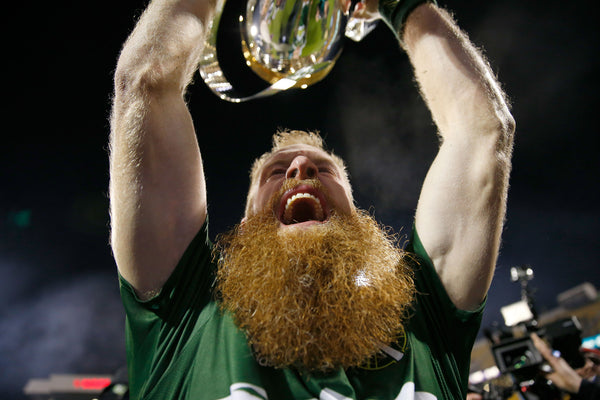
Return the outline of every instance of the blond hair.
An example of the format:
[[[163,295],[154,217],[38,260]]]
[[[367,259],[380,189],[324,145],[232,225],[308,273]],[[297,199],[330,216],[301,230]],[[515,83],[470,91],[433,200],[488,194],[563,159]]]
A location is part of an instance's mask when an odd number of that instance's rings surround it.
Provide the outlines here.
[[[350,186],[345,164],[343,160],[332,152],[327,150],[323,139],[318,132],[314,131],[291,130],[283,129],[276,132],[272,138],[272,146],[269,152],[265,153],[255,160],[250,171],[250,186],[246,203],[245,214],[247,217],[250,213],[257,189],[256,185],[265,162],[275,153],[283,148],[297,144],[305,144],[317,148],[326,152],[333,160],[338,167],[343,178]]]

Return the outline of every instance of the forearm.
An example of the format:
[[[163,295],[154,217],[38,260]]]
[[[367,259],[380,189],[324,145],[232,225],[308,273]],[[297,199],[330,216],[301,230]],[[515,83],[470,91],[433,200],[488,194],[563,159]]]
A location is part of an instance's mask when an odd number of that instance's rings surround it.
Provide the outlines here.
[[[457,135],[466,136],[496,135],[498,140],[498,150],[510,153],[514,123],[505,96],[488,64],[480,53],[458,27],[447,12],[430,4],[425,4],[416,8],[408,17],[403,34],[403,43],[413,65],[416,78],[429,109],[443,139],[453,140]]]

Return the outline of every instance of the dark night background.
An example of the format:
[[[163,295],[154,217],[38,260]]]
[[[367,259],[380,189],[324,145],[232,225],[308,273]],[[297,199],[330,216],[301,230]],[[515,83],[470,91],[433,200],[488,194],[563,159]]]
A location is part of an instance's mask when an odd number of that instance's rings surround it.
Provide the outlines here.
[[[108,243],[108,174],[107,147],[112,77],[119,50],[147,2],[110,0],[103,2],[21,3],[20,8],[5,15],[4,55],[5,79],[4,132],[0,160],[0,399],[18,399],[28,378],[44,378],[53,373],[112,373],[125,364],[124,315],[118,293],[116,270]],[[517,132],[507,218],[501,252],[484,319],[484,326],[500,320],[499,307],[519,300],[519,285],[510,282],[508,269],[516,264],[530,264],[534,269],[539,311],[556,307],[556,295],[585,281],[600,287],[598,270],[600,222],[598,172],[598,20],[584,1],[441,1],[454,12],[460,25],[484,51],[512,101]],[[211,237],[236,223],[242,215],[250,161],[268,147],[272,132],[278,127],[321,130],[331,147],[347,160],[358,206],[371,209],[378,219],[398,230],[409,232],[421,182],[436,151],[435,129],[415,87],[406,56],[397,48],[390,33],[382,25],[360,43],[347,41],[343,54],[328,78],[312,87],[245,104],[224,103],[212,95],[198,76],[188,95],[202,149],[208,186]]]

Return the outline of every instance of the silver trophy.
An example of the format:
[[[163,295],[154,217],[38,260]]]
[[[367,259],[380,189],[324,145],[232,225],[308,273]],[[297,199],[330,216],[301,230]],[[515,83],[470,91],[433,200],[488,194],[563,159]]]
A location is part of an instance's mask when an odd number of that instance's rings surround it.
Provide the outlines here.
[[[270,86],[251,95],[241,95],[226,78],[217,59],[217,33],[226,0],[218,0],[214,18],[210,21],[209,32],[199,66],[201,76],[209,88],[222,99],[232,102],[240,102],[272,95],[278,92],[292,88],[305,88],[323,79],[333,67],[342,50],[344,35],[358,42],[376,26],[377,21],[369,22],[349,16],[350,0],[249,0],[246,7],[245,15],[240,15],[241,46],[246,65]]]

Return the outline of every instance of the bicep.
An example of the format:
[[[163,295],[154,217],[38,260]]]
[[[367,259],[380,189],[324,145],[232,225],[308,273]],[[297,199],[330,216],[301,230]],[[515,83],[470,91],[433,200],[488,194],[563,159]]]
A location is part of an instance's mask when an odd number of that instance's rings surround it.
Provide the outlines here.
[[[437,271],[446,290],[456,306],[462,309],[472,309],[478,306],[485,296],[490,284],[499,248],[502,225],[504,217],[508,168],[498,154],[494,135],[473,136],[465,135],[446,142],[442,145],[426,177],[418,204],[415,224],[421,240]]]
[[[163,93],[159,95],[148,94],[131,98],[126,103],[121,99],[116,99],[113,113],[111,147],[111,240],[114,254],[120,273],[141,294],[148,291],[159,289],[169,277],[188,244],[203,224],[206,217],[206,205],[205,186],[201,158],[191,117],[180,93]]]

